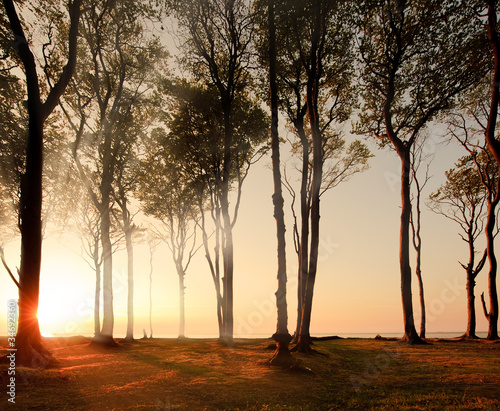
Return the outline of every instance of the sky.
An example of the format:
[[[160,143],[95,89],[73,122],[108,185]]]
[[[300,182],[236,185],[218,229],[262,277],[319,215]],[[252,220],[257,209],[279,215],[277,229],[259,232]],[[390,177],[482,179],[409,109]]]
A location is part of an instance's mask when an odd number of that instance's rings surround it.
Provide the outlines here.
[[[371,139],[364,139],[375,155],[370,161],[370,169],[354,176],[347,182],[325,193],[321,200],[320,242],[319,265],[314,295],[311,328],[312,335],[403,334],[399,263],[399,222],[400,216],[399,161],[395,153],[387,148],[379,149]],[[270,156],[266,156],[253,166],[244,184],[240,212],[234,231],[235,260],[234,265],[235,336],[270,336],[276,329],[275,293],[277,284],[276,228],[271,197],[273,185]],[[39,318],[42,335],[93,335],[93,307],[95,274],[82,257],[79,240],[70,232],[50,234],[44,241],[41,281]],[[458,235],[458,226],[442,216],[432,213],[424,205],[422,217],[422,271],[427,309],[427,332],[454,332],[458,335],[465,331],[467,316],[466,307],[465,272],[458,261],[467,261],[468,248]],[[199,251],[186,273],[186,335],[190,337],[217,336],[216,302],[214,287],[203,252]],[[153,258],[153,335],[157,337],[176,337],[178,333],[178,279],[168,248],[163,244],[156,249]],[[136,244],[134,249],[135,291],[135,338],[142,337],[144,328],[149,333],[149,247],[145,244]],[[443,144],[442,128],[436,127],[430,131],[425,150],[434,157],[430,165],[431,179],[423,192],[424,199],[445,181],[444,174],[465,151],[456,144]],[[127,288],[126,254],[122,251],[114,254],[114,289],[115,337],[125,337]],[[290,197],[285,197],[285,211],[287,219],[288,327],[293,334],[297,315],[297,257],[293,248]],[[0,336],[7,333],[6,310],[8,299],[17,299],[16,287],[3,269],[0,275],[0,301],[6,306],[0,313]],[[487,296],[487,266],[479,275],[476,290],[477,331],[485,331],[488,327],[480,305],[479,295],[484,291]],[[12,242],[6,247],[6,258],[12,268],[19,264],[19,242]],[[417,283],[413,275],[413,299],[417,331],[420,323]],[[287,159],[288,146],[282,145],[282,158]]]

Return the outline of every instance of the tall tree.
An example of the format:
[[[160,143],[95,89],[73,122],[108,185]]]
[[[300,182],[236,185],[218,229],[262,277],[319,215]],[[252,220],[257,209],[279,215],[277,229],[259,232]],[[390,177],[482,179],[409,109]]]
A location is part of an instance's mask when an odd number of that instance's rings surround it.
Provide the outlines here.
[[[423,135],[422,138],[418,138],[413,146],[410,157],[411,165],[410,164],[411,172],[410,185],[414,187],[414,195],[411,200],[412,206],[410,217],[410,222],[412,233],[412,241],[415,252],[415,272],[418,283],[421,320],[419,338],[425,338],[426,332],[426,311],[422,271],[422,247],[421,224],[421,214],[422,192],[430,178],[429,173],[429,162],[427,165],[423,180],[422,182],[418,172],[425,158],[424,152],[426,140]]]
[[[367,0],[358,5],[359,48],[361,56],[364,105],[360,116],[359,131],[379,138],[382,146],[389,145],[396,153],[401,163],[401,196],[400,251],[399,255],[404,329],[403,340],[412,343],[422,342],[415,329],[411,288],[411,270],[409,256],[409,233],[411,209],[410,187],[411,163],[410,152],[418,135],[439,113],[453,105],[456,96],[477,82],[484,73],[484,55],[476,52],[481,46],[481,24],[474,18],[475,12],[467,2],[427,0],[422,2]]]
[[[281,0],[276,2],[276,72],[280,106],[287,113],[288,120],[298,137],[299,143],[292,143],[294,152],[302,154],[300,197],[300,232],[296,223],[294,229],[294,238],[298,255],[298,311],[295,337],[300,340],[298,348],[302,351],[309,351],[309,331],[313,292],[316,274],[319,242],[319,199],[324,192],[366,165],[367,151],[364,145],[356,142],[346,149],[340,129],[343,123],[348,119],[355,101],[355,94],[351,82],[353,78],[352,29],[348,22],[348,2],[305,1],[300,2]],[[259,46],[261,56],[267,56],[267,36],[262,36]],[[343,150],[350,152],[342,159]],[[286,184],[287,189],[292,190],[292,185]],[[261,58],[263,64],[268,65],[265,59]],[[291,191],[294,198],[296,193]],[[260,8],[260,3],[255,7]]]
[[[459,159],[454,168],[446,171],[446,182],[430,195],[429,205],[431,210],[446,217],[459,225],[462,231],[459,235],[467,244],[469,249],[469,256],[467,264],[460,263],[466,273],[467,309],[468,318],[464,338],[478,338],[476,334],[475,287],[477,276],[484,266],[487,256],[486,249],[480,261],[476,262],[476,241],[483,229],[485,217],[485,206],[487,198],[487,192],[476,169],[472,154]],[[492,168],[490,163],[490,172]]]
[[[38,308],[42,241],[42,186],[44,131],[44,123],[55,108],[59,99],[64,92],[73,74],[76,63],[78,26],[80,17],[81,0],[37,4],[40,20],[46,22],[55,11],[60,15],[65,3],[70,22],[69,29],[66,25],[67,44],[66,42],[66,63],[63,68],[58,65],[65,59],[64,55],[55,54],[57,62],[49,61],[45,53],[44,68],[57,76],[57,80],[52,82],[52,76],[48,77],[48,85],[42,85],[38,75],[38,67],[34,52],[26,36],[24,27],[12,0],[3,0],[4,12],[9,22],[13,48],[22,66],[26,82],[28,122],[28,137],[26,146],[25,169],[21,179],[20,199],[21,260],[19,276],[19,323],[16,341],[20,364],[35,365],[42,365],[51,360],[51,356],[43,347],[37,317]],[[49,26],[49,42],[53,26]],[[48,88],[46,95],[43,90]]]
[[[222,280],[224,300],[223,313],[223,337],[230,343],[233,338],[233,274],[234,270],[233,251],[233,238],[229,196],[231,175],[234,174],[236,161],[233,150],[234,130],[236,126],[233,117],[235,99],[245,94],[245,89],[249,84],[249,70],[251,59],[251,42],[254,29],[250,5],[245,0],[202,0],[194,2],[187,0],[182,1],[169,2],[179,22],[179,27],[185,31],[184,58],[189,70],[207,85],[217,90],[219,100],[218,104],[222,110],[224,138],[220,188],[220,207],[224,240],[221,244],[222,248],[224,275]]]
[[[179,282],[179,339],[185,338],[185,276],[191,261],[197,250],[196,234],[199,217],[198,201],[190,182],[185,180],[178,170],[178,164],[171,161],[171,157],[160,148],[157,152],[149,153],[148,157],[141,162],[143,171],[137,192],[137,196],[141,200],[142,208],[146,215],[150,215],[161,221],[164,229],[154,227],[155,238],[161,238],[168,246],[172,254]]]
[[[171,98],[171,103],[168,109],[170,119],[166,122],[170,133],[159,134],[158,140],[163,152],[169,159],[169,163],[177,167],[187,185],[191,187],[196,197],[200,215],[200,226],[205,254],[216,291],[217,303],[217,313],[220,338],[227,340],[226,325],[232,316],[228,318],[226,309],[228,293],[224,291],[224,282],[221,276],[221,255],[224,262],[224,248],[228,240],[222,216],[222,198],[225,194],[223,187],[223,172],[225,145],[225,123],[217,89],[189,85],[183,80],[167,84],[166,92]],[[257,103],[243,93],[234,100],[232,110],[232,143],[230,148],[232,163],[229,185],[235,197],[229,218],[231,229],[236,225],[242,193],[242,187],[251,165],[260,158],[265,148],[261,145],[266,141],[268,121],[265,114]],[[213,252],[209,249],[214,242]]]
[[[277,349],[273,356],[268,362],[272,365],[289,366],[293,364],[293,360],[288,347],[291,337],[288,331],[287,293],[286,286],[287,282],[286,261],[286,253],[284,209],[284,202],[282,192],[282,186],[280,164],[280,156],[278,124],[278,93],[276,77],[276,35],[275,12],[275,4],[274,0],[268,0],[267,8],[268,12],[269,54],[269,81],[271,116],[271,139],[272,159],[274,190],[273,196],[274,214],[277,226],[278,282],[278,288],[276,293],[277,315],[277,324],[276,333],[272,336],[276,342]]]
[[[112,279],[112,254],[113,250],[111,237],[114,184],[119,170],[119,156],[139,135],[148,112],[151,116],[154,111],[149,99],[149,91],[158,66],[166,55],[158,39],[150,36],[144,28],[144,18],[150,11],[146,4],[139,8],[130,0],[103,2],[93,2],[84,17],[81,30],[85,42],[82,46],[78,74],[72,83],[71,94],[65,101],[64,109],[75,136],[73,155],[79,175],[101,217],[100,224],[100,234],[103,257],[103,321],[99,341],[114,344],[113,331],[114,325]],[[94,188],[92,181],[99,181]]]
[[[490,94],[490,101],[487,120],[485,127],[485,138],[487,145],[495,160],[497,167],[500,173],[500,142],[497,138],[498,107],[500,102],[500,44],[498,22],[498,3],[493,0],[486,0],[487,14],[487,33],[488,43],[493,61],[493,68],[491,73]],[[499,338],[498,331],[499,307],[498,298],[497,283],[496,279],[498,266],[494,248],[494,233],[496,222],[496,208],[500,200],[500,181],[497,181],[494,191],[489,191],[488,212],[485,230],[487,241],[487,251],[489,263],[488,284],[489,298],[490,308],[488,313],[483,298],[483,309],[489,323],[487,339],[495,340]]]

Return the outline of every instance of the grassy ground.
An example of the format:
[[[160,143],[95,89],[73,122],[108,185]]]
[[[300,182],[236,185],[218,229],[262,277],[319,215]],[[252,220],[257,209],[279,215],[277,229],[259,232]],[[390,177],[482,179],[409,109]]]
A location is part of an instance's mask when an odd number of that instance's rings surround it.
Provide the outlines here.
[[[120,343],[118,348],[105,349],[89,345],[90,340],[78,337],[45,339],[47,347],[59,361],[56,367],[40,370],[17,367],[16,372],[16,406],[9,405],[6,390],[8,365],[1,364],[2,388],[0,396],[0,409],[47,410],[342,410],[350,409],[419,410],[456,410],[477,409],[500,411],[500,344],[469,342],[436,342],[423,346],[409,346],[398,342],[366,339],[344,339],[314,342],[318,355],[295,355],[303,361],[300,369],[291,371],[272,368],[263,364],[271,355],[268,340],[238,340],[231,348],[212,340],[142,340],[132,343]],[[6,347],[6,339],[0,339],[0,347]]]

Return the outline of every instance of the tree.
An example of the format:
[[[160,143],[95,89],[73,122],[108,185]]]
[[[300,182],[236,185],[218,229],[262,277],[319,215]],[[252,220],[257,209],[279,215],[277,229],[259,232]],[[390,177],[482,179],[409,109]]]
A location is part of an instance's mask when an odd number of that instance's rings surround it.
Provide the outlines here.
[[[179,281],[179,339],[185,338],[185,275],[192,259],[197,250],[196,234],[200,211],[197,206],[197,199],[192,187],[183,178],[182,173],[178,173],[178,165],[172,162],[169,153],[164,152],[160,147],[158,152],[150,153],[147,159],[141,162],[141,167],[144,171],[141,177],[137,194],[142,203],[142,208],[146,215],[150,215],[161,221],[164,230],[154,228],[155,237],[160,238],[166,243],[171,251]]]
[[[112,282],[112,241],[110,235],[112,227],[112,214],[116,177],[120,170],[120,157],[140,135],[145,123],[150,123],[149,117],[155,114],[150,98],[151,84],[155,77],[158,67],[165,57],[165,53],[157,38],[148,36],[144,29],[144,18],[151,11],[146,4],[138,8],[132,1],[94,2],[84,17],[81,30],[85,42],[82,46],[79,70],[71,88],[72,93],[65,101],[64,110],[75,136],[73,147],[73,157],[82,182],[100,214],[100,234],[103,257],[103,321],[99,341],[114,344],[113,335],[114,324]],[[92,181],[99,182],[94,188]]]
[[[500,100],[500,40],[498,34],[498,7],[497,2],[490,0],[486,0],[487,14],[487,33],[488,43],[493,61],[493,67],[491,72],[490,101],[487,120],[485,127],[485,140],[490,151],[496,163],[499,174],[500,172],[500,143],[497,138],[496,133],[498,117],[498,107]],[[493,233],[496,225],[496,208],[500,200],[500,180],[497,180],[496,186],[494,190],[490,190],[486,187],[488,191],[488,212],[485,230],[487,241],[487,253],[490,266],[488,276],[488,282],[490,309],[488,312],[482,295],[483,309],[489,323],[487,339],[494,340],[499,339],[498,332],[499,307],[496,277],[498,265],[494,249],[494,237]]]
[[[21,261],[19,273],[19,322],[16,342],[19,363],[33,366],[45,364],[53,359],[43,347],[37,317],[39,290],[42,240],[42,182],[44,135],[44,123],[55,108],[59,99],[64,92],[70,80],[76,66],[77,39],[81,0],[70,1],[66,3],[70,24],[66,31],[67,39],[65,54],[54,53],[55,62],[45,55],[43,70],[52,72],[47,85],[42,85],[38,75],[37,61],[32,48],[26,37],[25,30],[12,0],[3,0],[3,6],[10,25],[10,37],[13,38],[12,47],[22,65],[26,83],[28,123],[28,137],[25,152],[25,169],[21,178],[20,193],[20,208],[19,219],[21,235]],[[64,16],[62,4],[54,1],[41,4],[37,4],[40,20],[45,22],[55,15]],[[66,63],[61,69],[60,64],[65,58]],[[47,26],[52,28],[49,32],[49,42],[53,26]],[[56,82],[52,81],[53,76],[57,77]],[[47,95],[42,91],[48,89]]]
[[[361,57],[364,105],[360,117],[357,131],[378,137],[382,146],[389,146],[395,151],[401,162],[401,192],[400,251],[399,255],[404,329],[403,340],[413,344],[422,342],[415,329],[412,303],[411,284],[411,270],[409,258],[409,232],[411,209],[410,187],[411,163],[410,152],[419,133],[442,112],[452,106],[457,96],[479,81],[485,70],[483,54],[475,52],[481,49],[481,24],[473,17],[475,12],[466,2],[428,0],[419,2],[370,0],[360,3],[356,14],[359,31],[359,48]]]
[[[467,243],[469,250],[469,258],[467,264],[460,263],[466,272],[467,308],[468,317],[466,331],[464,336],[468,338],[477,338],[476,331],[475,297],[474,292],[476,277],[482,269],[485,263],[487,255],[486,250],[480,260],[476,264],[476,241],[483,229],[485,216],[484,210],[487,198],[487,192],[476,169],[472,154],[460,158],[454,168],[446,172],[446,182],[436,191],[431,194],[429,205],[432,211],[442,215],[458,224],[463,232],[458,235]],[[484,161],[486,156],[481,156]]]
[[[300,340],[297,349],[308,352],[310,341],[309,331],[314,285],[316,276],[319,241],[319,202],[322,194],[365,166],[369,154],[364,145],[357,141],[346,148],[340,128],[349,117],[355,102],[355,94],[351,82],[353,78],[352,28],[348,23],[349,8],[347,2],[313,1],[298,2],[290,1],[276,1],[276,31],[277,35],[276,62],[276,72],[280,106],[287,115],[289,124],[300,141],[292,143],[293,153],[302,153],[300,196],[300,234],[297,222],[294,227],[294,239],[299,261],[298,267],[298,310],[295,340]],[[259,46],[260,56],[267,56],[267,36],[262,36]],[[296,195],[290,183],[286,180],[286,186],[292,195],[294,205]],[[269,64],[261,57],[263,65]]]
[[[267,8],[268,12],[269,38],[269,72],[271,119],[271,140],[274,192],[273,196],[274,212],[277,227],[278,281],[278,288],[276,293],[277,315],[277,324],[276,333],[272,336],[276,342],[276,352],[269,361],[270,365],[290,366],[294,363],[288,347],[291,337],[288,331],[288,318],[286,292],[287,275],[286,268],[286,252],[284,210],[284,202],[282,192],[282,186],[280,166],[280,157],[278,125],[278,94],[276,78],[276,36],[275,13],[275,4],[274,0],[268,0]]]
[[[169,118],[166,124],[170,132],[158,135],[158,141],[162,151],[168,158],[167,164],[177,168],[181,176],[180,181],[193,190],[200,214],[199,227],[201,231],[205,254],[215,288],[217,301],[217,313],[220,338],[228,342],[229,336],[225,333],[227,323],[233,316],[228,317],[226,308],[232,305],[227,302],[228,294],[225,290],[224,280],[221,276],[221,255],[224,262],[225,248],[229,242],[224,225],[222,199],[225,195],[223,177],[225,150],[225,121],[219,101],[218,91],[213,88],[190,84],[184,81],[166,82],[165,92],[170,98],[168,110]],[[231,229],[236,225],[241,198],[243,184],[251,165],[260,158],[263,152],[262,145],[266,139],[268,122],[265,114],[257,103],[242,93],[233,101],[231,118],[232,143],[230,147],[232,162],[228,183],[235,197],[228,223]],[[213,253],[209,243],[214,242]],[[227,268],[223,268],[225,277]]]
[[[418,138],[412,148],[410,157],[411,165],[411,172],[410,185],[415,187],[414,190],[415,196],[411,198],[412,206],[410,214],[410,224],[412,232],[412,241],[416,256],[415,257],[416,262],[415,269],[415,273],[417,278],[419,290],[419,297],[421,316],[420,329],[419,338],[425,338],[426,330],[426,313],[424,291],[422,274],[421,270],[422,250],[421,223],[421,204],[422,192],[430,178],[429,173],[429,162],[427,165],[423,182],[421,182],[418,173],[420,167],[426,156],[424,155],[425,141],[425,137]]]
[[[175,2],[169,2],[179,23],[179,27],[185,31],[184,58],[185,66],[206,85],[215,89],[218,95],[218,104],[222,112],[224,137],[219,199],[223,234],[222,250],[224,273],[222,284],[224,298],[223,315],[223,336],[229,343],[233,339],[233,274],[234,270],[233,253],[233,238],[229,196],[231,176],[237,168],[233,149],[236,122],[234,120],[234,107],[236,99],[241,99],[246,93],[245,89],[249,84],[249,68],[251,60],[251,43],[254,29],[252,15],[249,5],[243,0],[202,0],[194,2],[187,0]]]

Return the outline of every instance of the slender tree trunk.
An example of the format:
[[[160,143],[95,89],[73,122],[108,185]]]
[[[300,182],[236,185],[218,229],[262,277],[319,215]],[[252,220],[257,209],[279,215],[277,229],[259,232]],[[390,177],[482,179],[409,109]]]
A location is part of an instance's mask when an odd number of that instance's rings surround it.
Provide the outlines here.
[[[487,340],[496,340],[499,338],[498,333],[498,300],[496,280],[497,266],[497,261],[494,248],[494,237],[493,233],[495,228],[495,210],[497,205],[496,201],[488,203],[488,211],[486,229],[485,228],[487,243],[487,252],[489,264],[488,283],[489,298],[490,308],[487,317],[489,323],[488,326]]]
[[[93,256],[96,275],[95,291],[94,306],[94,337],[99,339],[100,335],[100,301],[101,285],[100,287],[101,281],[101,265],[99,261],[99,245],[97,240],[94,245]]]
[[[471,265],[467,272],[467,282],[466,286],[467,298],[467,314],[468,312],[467,328],[465,333],[465,337],[472,338],[477,338],[476,333],[476,324],[475,301],[474,289],[475,287],[475,279],[472,272],[473,269]]]
[[[126,335],[125,339],[130,341],[134,339],[133,333],[134,323],[134,263],[133,253],[132,229],[128,223],[127,223],[125,227],[125,233],[127,256],[128,282],[127,309],[127,328]]]
[[[416,331],[414,321],[412,297],[411,282],[411,271],[409,253],[409,233],[411,213],[410,180],[410,152],[408,148],[403,151],[398,153],[401,160],[401,196],[402,206],[400,228],[400,261],[401,283],[402,302],[403,310],[404,332],[403,340],[413,344],[422,342]]]
[[[185,339],[185,286],[184,284],[185,274],[182,268],[177,263],[177,272],[179,280],[179,332],[178,339]]]
[[[152,339],[153,337],[152,322],[152,305],[153,307],[152,298],[152,294],[153,272],[153,248],[150,244],[150,258],[149,262],[150,262],[149,284],[149,317],[150,333],[150,337],[148,338]]]
[[[221,196],[220,200],[223,225],[223,243],[222,245],[223,253],[224,275],[223,280],[224,302],[223,318],[224,322],[224,340],[230,344],[233,340],[233,279],[234,264],[233,255],[233,243],[232,226],[229,211],[229,188],[230,172],[232,165],[231,151],[232,135],[232,129],[230,111],[230,104],[223,103],[225,133],[224,152],[224,159],[222,185]]]
[[[280,159],[278,125],[278,101],[276,79],[276,59],[274,1],[268,0],[268,14],[270,39],[269,44],[270,82],[271,118],[271,139],[274,192],[273,197],[274,213],[277,229],[277,246],[278,268],[277,276],[278,286],[276,294],[277,314],[277,324],[276,333],[272,336],[276,342],[276,351],[268,364],[289,367],[293,364],[293,359],[288,348],[291,337],[288,331],[287,294],[286,286],[287,282],[286,261],[286,257],[285,226],[281,176],[280,167]]]
[[[216,223],[216,245],[215,254],[216,262],[215,267],[211,257],[209,249],[208,241],[208,237],[205,226],[205,220],[203,206],[203,204],[200,200],[199,205],[201,220],[201,224],[202,236],[203,244],[205,252],[205,257],[208,263],[214,284],[215,289],[216,293],[217,307],[217,315],[219,335],[219,340],[223,340],[223,308],[221,292],[220,287],[220,277],[218,263],[218,240],[219,236],[217,227]]]
[[[102,327],[100,335],[99,342],[108,343],[113,343],[113,331],[114,325],[113,302],[112,279],[112,246],[110,236],[110,223],[109,204],[105,206],[105,210],[102,214],[101,225],[101,238],[103,257],[103,316]]]
[[[488,38],[494,61],[493,76],[491,86],[491,97],[488,122],[485,136],[487,144],[495,159],[500,173],[500,143],[496,138],[496,125],[498,114],[498,107],[500,100],[500,42],[497,31],[497,1],[489,0],[486,3],[488,7],[488,22],[487,26]],[[497,262],[494,250],[493,232],[495,225],[495,210],[500,198],[500,180],[496,187],[495,199],[493,201],[489,200],[487,222],[485,230],[487,241],[487,253],[490,266],[488,276],[488,286],[490,301],[490,310],[487,316],[489,322],[487,339],[493,340],[498,338],[498,327],[499,307],[496,281],[497,271]],[[486,312],[486,307],[483,306]]]
[[[426,332],[426,312],[425,305],[424,290],[422,277],[421,270],[421,247],[420,245],[416,251],[417,255],[416,260],[416,274],[418,283],[419,291],[419,297],[421,310],[420,333],[420,338],[425,338]]]
[[[310,63],[311,65],[308,75],[307,94],[307,106],[312,137],[313,161],[311,199],[311,210],[310,214],[311,222],[311,238],[309,262],[309,267],[303,304],[302,315],[297,350],[300,352],[306,352],[310,351],[310,325],[311,319],[313,294],[317,269],[319,246],[320,199],[320,194],[323,170],[323,155],[322,138],[320,128],[320,119],[318,103],[320,80],[323,74],[322,71],[321,61],[322,57],[319,52],[320,33],[323,28],[322,25],[321,6],[317,3],[313,12],[315,22],[312,35]]]
[[[303,308],[304,304],[308,273],[309,249],[309,209],[307,184],[309,176],[309,143],[303,125],[303,120],[296,123],[296,128],[300,138],[302,146],[302,170],[300,196],[301,224],[301,230],[298,260],[298,289],[297,312],[297,321],[295,333],[295,339],[298,340],[302,318]]]

